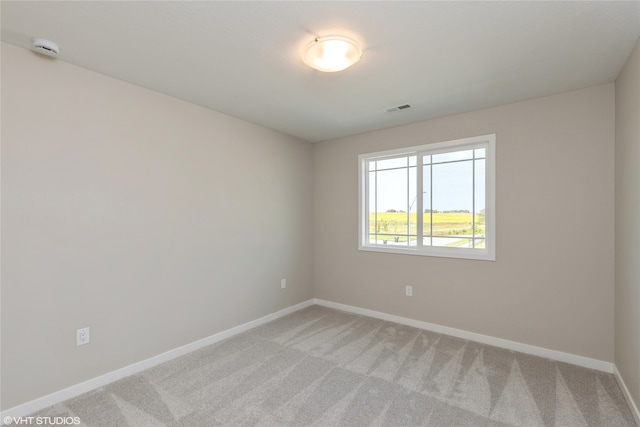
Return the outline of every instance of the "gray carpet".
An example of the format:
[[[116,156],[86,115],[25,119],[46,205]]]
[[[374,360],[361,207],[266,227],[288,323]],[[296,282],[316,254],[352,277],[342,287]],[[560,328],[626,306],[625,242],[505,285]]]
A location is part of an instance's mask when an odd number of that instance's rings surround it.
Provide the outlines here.
[[[612,375],[397,324],[320,307],[312,306],[247,332],[41,411],[33,416],[78,416],[86,426],[213,426],[217,425],[310,426],[636,426],[621,391]]]

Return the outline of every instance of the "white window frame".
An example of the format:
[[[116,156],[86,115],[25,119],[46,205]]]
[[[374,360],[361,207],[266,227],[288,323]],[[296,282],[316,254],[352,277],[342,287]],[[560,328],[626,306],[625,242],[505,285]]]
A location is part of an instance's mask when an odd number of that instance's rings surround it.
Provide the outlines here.
[[[495,166],[496,138],[494,134],[486,135],[384,151],[362,154],[358,155],[359,171],[359,210],[359,237],[358,250],[367,251],[441,257],[496,261]],[[369,197],[368,174],[368,162],[375,159],[403,155],[417,155],[417,194],[422,194],[422,185],[421,156],[458,151],[478,145],[484,143],[486,148],[485,157],[485,248],[436,247],[423,245],[420,237],[422,233],[422,215],[415,215],[418,219],[418,237],[415,246],[398,246],[374,244],[368,244],[369,227],[368,202]],[[417,206],[417,213],[423,212],[421,199]]]

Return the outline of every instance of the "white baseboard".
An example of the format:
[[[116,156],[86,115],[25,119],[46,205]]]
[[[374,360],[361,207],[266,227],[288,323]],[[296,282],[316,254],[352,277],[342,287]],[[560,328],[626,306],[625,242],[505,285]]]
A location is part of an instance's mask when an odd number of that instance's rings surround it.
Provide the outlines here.
[[[464,339],[520,352],[580,366],[609,373],[613,373],[614,366],[613,363],[562,352],[545,348],[484,335],[454,328],[444,326],[384,313],[320,299],[314,299],[315,304],[352,313],[389,321]]]
[[[512,350],[614,374],[628,401],[636,421],[640,426],[640,414],[614,364],[612,363],[530,345],[430,323],[320,299],[311,299],[260,318],[155,356],[50,394],[6,410],[0,414],[0,424],[6,417],[13,418],[22,417],[77,396],[100,387],[215,343],[307,307],[315,304],[348,312],[406,325],[498,347]]]
[[[618,370],[616,365],[614,363],[614,376],[620,387],[622,391],[634,418],[637,425],[640,426],[640,411],[636,403],[633,399],[623,379]]]
[[[7,418],[12,419],[26,416],[40,410],[106,385],[113,382],[202,348],[269,322],[314,304],[313,300],[311,299],[260,318],[171,350],[94,378],[3,411],[0,415],[0,424],[5,424],[1,421]]]

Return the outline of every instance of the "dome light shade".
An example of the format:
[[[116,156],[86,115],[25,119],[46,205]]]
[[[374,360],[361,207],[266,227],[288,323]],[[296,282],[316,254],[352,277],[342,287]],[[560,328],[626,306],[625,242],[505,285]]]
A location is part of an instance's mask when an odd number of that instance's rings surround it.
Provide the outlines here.
[[[309,66],[320,71],[327,72],[334,72],[344,70],[359,61],[362,56],[362,51],[358,45],[352,40],[346,37],[337,36],[316,37],[307,47],[303,56],[304,62]]]

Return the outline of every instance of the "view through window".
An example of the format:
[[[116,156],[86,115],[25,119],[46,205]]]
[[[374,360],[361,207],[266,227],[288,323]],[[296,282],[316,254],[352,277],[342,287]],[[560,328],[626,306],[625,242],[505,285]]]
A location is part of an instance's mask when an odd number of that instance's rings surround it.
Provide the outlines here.
[[[361,234],[360,249],[393,252],[405,252],[427,255],[482,259],[495,259],[494,224],[494,169],[495,135],[490,135],[390,151],[360,155],[360,176]]]

